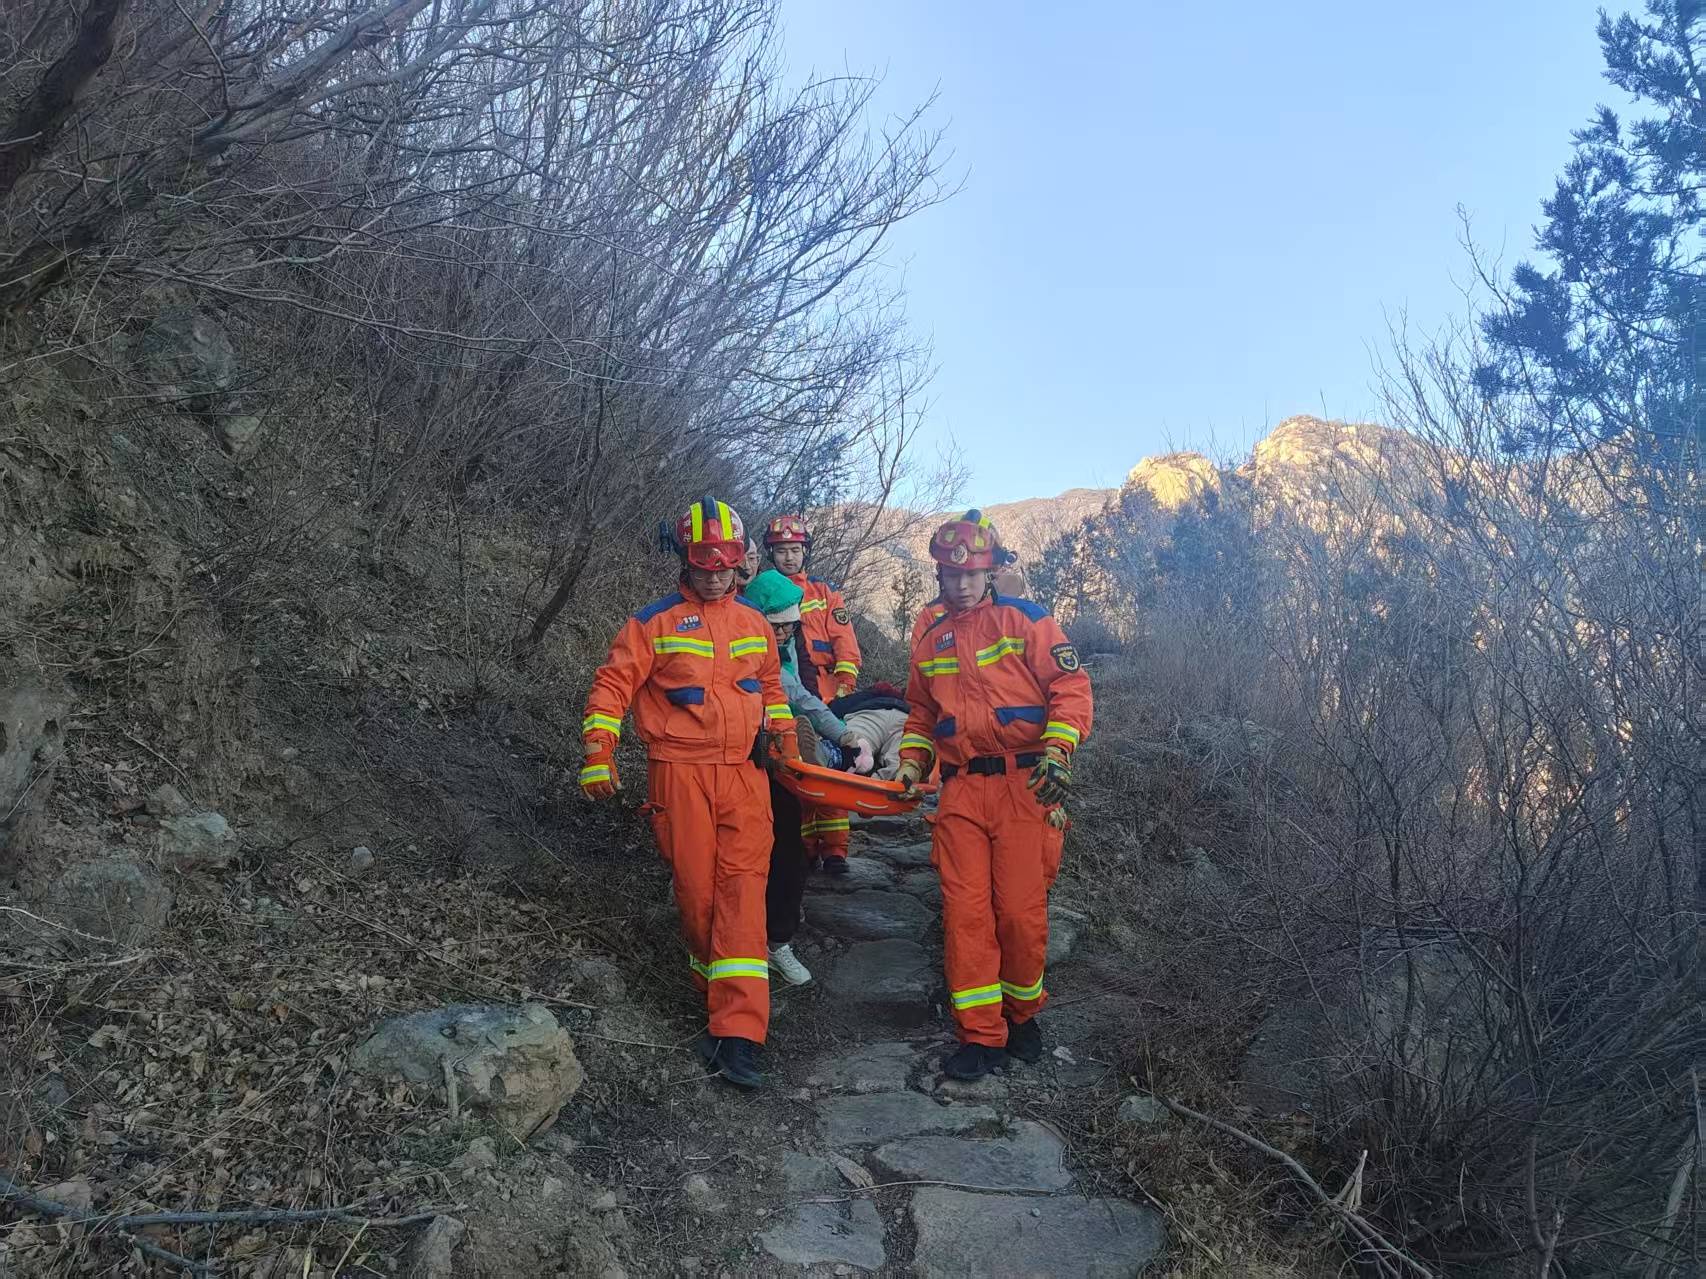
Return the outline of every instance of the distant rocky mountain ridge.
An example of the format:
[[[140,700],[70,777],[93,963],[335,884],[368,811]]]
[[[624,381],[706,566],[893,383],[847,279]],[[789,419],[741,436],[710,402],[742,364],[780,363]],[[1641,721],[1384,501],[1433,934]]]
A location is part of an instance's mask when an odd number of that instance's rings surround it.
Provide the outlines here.
[[[982,508],[997,526],[1005,544],[1018,553],[1021,568],[1036,561],[1053,541],[1073,531],[1116,499],[1134,492],[1145,491],[1161,511],[1174,512],[1208,492],[1220,492],[1228,475],[1235,475],[1269,497],[1288,502],[1333,501],[1354,477],[1385,473],[1420,460],[1420,443],[1401,430],[1372,423],[1352,423],[1299,415],[1282,420],[1237,466],[1223,467],[1200,452],[1179,451],[1145,457],[1132,467],[1120,488],[1072,488],[1058,495],[990,505]],[[936,522],[905,511],[901,516],[914,526],[910,537],[869,557],[850,582],[859,607],[886,629],[892,629],[891,618],[908,565],[929,580],[928,537]]]

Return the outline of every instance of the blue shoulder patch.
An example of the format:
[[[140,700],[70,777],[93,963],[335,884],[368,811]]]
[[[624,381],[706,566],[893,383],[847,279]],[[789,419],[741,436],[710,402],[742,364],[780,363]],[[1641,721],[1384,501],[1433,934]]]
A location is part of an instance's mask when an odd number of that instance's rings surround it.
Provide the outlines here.
[[[675,592],[646,606],[634,614],[634,620],[644,623],[678,605],[685,603],[685,597],[679,592]]]
[[[734,598],[736,602],[760,614],[760,616],[765,616],[756,604],[747,597],[742,594],[737,593]]]
[[[996,595],[994,599],[995,603],[1016,608],[1022,612],[1029,620],[1034,622],[1042,620],[1050,615],[1047,609],[1031,601],[1019,598]]]

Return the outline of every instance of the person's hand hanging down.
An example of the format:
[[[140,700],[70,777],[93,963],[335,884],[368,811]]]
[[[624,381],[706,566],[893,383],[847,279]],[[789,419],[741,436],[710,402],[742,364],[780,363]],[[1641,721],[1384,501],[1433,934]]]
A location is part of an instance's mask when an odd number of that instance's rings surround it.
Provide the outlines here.
[[[584,795],[593,801],[611,798],[621,788],[612,748],[608,743],[588,748],[579,776],[579,784]]]
[[[838,744],[852,756],[851,771],[859,775],[868,775],[874,770],[875,762],[871,746],[854,732],[850,730],[840,737]]]
[[[1052,744],[1045,749],[1042,759],[1036,764],[1026,785],[1033,791],[1038,802],[1047,806],[1059,804],[1069,796],[1071,784],[1070,760],[1064,749],[1057,745]]]

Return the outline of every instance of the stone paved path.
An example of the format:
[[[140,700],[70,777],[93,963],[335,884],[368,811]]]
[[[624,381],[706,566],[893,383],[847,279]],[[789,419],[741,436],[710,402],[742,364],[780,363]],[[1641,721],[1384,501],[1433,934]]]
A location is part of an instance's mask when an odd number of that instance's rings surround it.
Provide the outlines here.
[[[785,1152],[782,1176],[795,1203],[758,1237],[764,1252],[793,1273],[839,1275],[862,1271],[950,1279],[965,1277],[1110,1277],[1142,1274],[1166,1243],[1160,1215],[1146,1205],[1086,1197],[1075,1188],[1064,1145],[1049,1126],[1017,1118],[1007,1104],[1011,1080],[999,1075],[969,1086],[942,1079],[938,1062],[952,1044],[943,1007],[938,885],[929,864],[928,830],[922,823],[866,823],[855,831],[851,874],[841,879],[814,878],[806,903],[806,922],[814,934],[848,943],[817,968],[825,995],[872,1032],[863,1045],[813,1062],[805,1078],[816,1119],[817,1153]],[[1066,961],[1088,920],[1058,907],[1051,911],[1050,965]],[[887,1220],[863,1189],[913,1184],[905,1209]]]

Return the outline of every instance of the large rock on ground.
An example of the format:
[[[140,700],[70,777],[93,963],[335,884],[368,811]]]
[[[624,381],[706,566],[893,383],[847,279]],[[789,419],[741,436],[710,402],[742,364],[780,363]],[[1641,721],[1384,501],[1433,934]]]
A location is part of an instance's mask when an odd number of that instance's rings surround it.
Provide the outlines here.
[[[857,851],[849,857],[847,873],[842,875],[816,874],[808,882],[809,894],[851,893],[866,889],[886,889],[894,887],[894,869],[885,862]]]
[[[1412,947],[1407,965],[1404,954],[1393,948],[1369,948],[1357,966],[1334,974],[1316,974],[1314,992],[1279,1005],[1264,1019],[1245,1056],[1240,1075],[1244,1102],[1264,1113],[1277,1116],[1300,1110],[1316,1113],[1362,1104],[1377,1094],[1383,1072],[1400,1068],[1410,1088],[1430,1087],[1462,1101],[1473,1101],[1476,1089],[1475,1069],[1486,1058],[1489,1035],[1500,1010],[1486,1007],[1487,987],[1469,956],[1447,943]],[[1409,1000],[1409,972],[1413,966],[1416,998]]]
[[[1160,1215],[1147,1208],[1117,1200],[974,1193],[928,1186],[914,1193],[910,1213],[917,1235],[912,1272],[924,1279],[1107,1279],[1139,1275],[1161,1251],[1165,1238]]]
[[[63,727],[69,704],[65,695],[32,678],[26,677],[0,687],[0,867],[22,850],[33,818],[45,809],[53,774],[62,753]]]
[[[528,1004],[519,1006],[457,1005],[400,1016],[386,1022],[350,1056],[353,1069],[385,1077],[400,1076],[412,1083],[444,1091],[446,1062],[454,1069],[460,1104],[484,1113],[523,1141],[554,1123],[562,1107],[580,1087],[585,1077],[569,1037],[544,1005]]]
[[[758,1235],[760,1244],[771,1257],[785,1264],[803,1267],[849,1265],[872,1271],[881,1270],[886,1260],[883,1223],[875,1205],[861,1197],[848,1203],[807,1203],[792,1209],[778,1225]]]
[[[996,1121],[995,1111],[983,1105],[945,1105],[918,1092],[833,1097],[820,1105],[819,1116],[826,1142],[833,1147],[876,1144],[918,1134],[965,1132]]]
[[[1073,956],[1089,923],[1088,916],[1051,900],[1048,909],[1049,936],[1045,963],[1051,967],[1065,962]]]
[[[159,845],[161,856],[167,863],[180,870],[207,870],[224,868],[234,859],[238,851],[237,838],[222,815],[215,812],[200,812],[165,818],[160,822]]]
[[[1041,1125],[1022,1120],[1003,1136],[983,1139],[935,1136],[916,1136],[887,1143],[872,1153],[871,1164],[892,1179],[950,1183],[1008,1191],[1054,1192],[1068,1188],[1073,1178],[1064,1165],[1065,1147],[1058,1137]]]
[[[912,896],[892,891],[862,890],[845,894],[815,896],[806,907],[807,923],[828,935],[857,940],[873,940],[918,938],[925,932],[932,918],[931,912]]]
[[[904,1091],[908,1086],[910,1074],[919,1057],[917,1045],[906,1041],[891,1041],[871,1044],[822,1059],[812,1070],[806,1081],[808,1085],[840,1092],[863,1094]]]
[[[128,860],[111,858],[71,865],[56,877],[39,903],[43,916],[76,930],[82,937],[41,928],[42,939],[62,941],[77,949],[102,942],[125,949],[147,943],[166,925],[174,895],[155,870]]]
[[[912,940],[888,940],[857,943],[838,959],[824,983],[829,997],[839,1006],[904,1027],[920,1026],[929,1018],[931,997],[936,988],[938,964],[922,945]]]
[[[464,1225],[459,1219],[439,1214],[431,1219],[410,1245],[405,1258],[405,1279],[455,1279],[457,1272],[454,1253],[467,1231]]]
[[[927,838],[922,840],[904,842],[900,841],[874,840],[869,843],[864,851],[881,858],[894,866],[904,869],[916,869],[930,866],[931,840]]]
[[[901,876],[897,884],[898,890],[914,897],[933,913],[940,913],[943,903],[940,879],[934,869],[928,868],[909,870]]]

